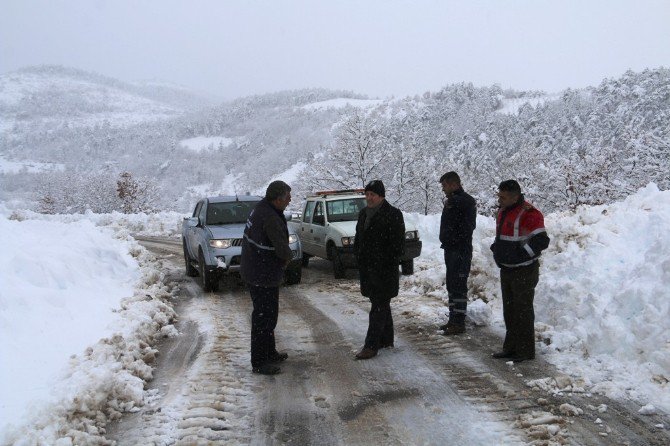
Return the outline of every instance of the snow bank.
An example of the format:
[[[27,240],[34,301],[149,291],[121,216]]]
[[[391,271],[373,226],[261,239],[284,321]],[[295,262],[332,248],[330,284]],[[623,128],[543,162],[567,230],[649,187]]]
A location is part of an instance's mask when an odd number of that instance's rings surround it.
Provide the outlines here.
[[[183,218],[189,216],[188,214],[171,211],[149,214],[142,213],[134,214],[126,214],[115,212],[104,214],[97,214],[90,212],[83,214],[70,214],[54,215],[42,214],[27,210],[11,210],[0,205],[0,214],[10,215],[13,220],[36,220],[69,223],[84,221],[92,222],[97,226],[108,227],[118,233],[128,233],[143,236],[159,236],[176,237],[180,236]]]
[[[24,220],[15,213],[11,218],[0,214],[0,232],[6,235],[0,255],[0,362],[0,444],[81,444],[102,443],[103,427],[110,420],[144,402],[144,384],[152,375],[151,363],[156,352],[151,346],[156,338],[169,333],[174,313],[167,300],[171,295],[161,282],[160,267],[144,249],[127,236],[127,231],[112,227],[102,228],[85,216],[46,216],[42,219]]]
[[[473,235],[473,258],[469,284],[469,297],[472,301],[468,304],[468,318],[477,325],[490,325],[496,312],[502,312],[502,305],[499,298],[498,269],[492,260],[489,247],[493,240],[495,233],[495,219],[477,215],[477,226]],[[423,244],[421,256],[415,260],[415,275],[402,277],[404,289],[412,293],[428,294],[435,297],[443,302],[445,306],[439,309],[438,313],[434,315],[434,322],[440,325],[446,322],[448,311],[446,307],[448,303],[448,297],[445,286],[445,271],[443,251],[440,247],[439,236],[440,214],[433,215],[409,214],[405,213],[405,221],[414,225],[418,230]]]
[[[644,403],[650,402],[666,411],[670,411],[670,290],[670,191],[660,191],[653,183],[622,202],[606,206],[582,207],[577,212],[552,214],[546,217],[546,226],[552,241],[542,258],[541,276],[535,298],[537,344],[539,352],[565,372],[584,381],[589,391],[601,392],[612,397],[630,397]],[[489,249],[495,234],[494,218],[479,216],[474,237],[472,273],[469,281],[470,295],[469,318],[478,324],[489,324],[499,331],[504,327],[498,273]],[[423,293],[441,300],[446,304],[436,309],[416,309],[425,314],[431,313],[434,323],[443,323],[446,319],[447,294],[444,288],[444,266],[437,238],[439,231],[439,215],[424,216],[407,213],[406,218],[419,228],[424,244],[422,255],[416,262],[416,275],[403,278],[404,293]]]
[[[547,326],[540,326],[540,335],[548,344],[549,358],[576,376],[583,375],[589,379],[593,389],[615,396],[628,395],[638,399],[651,401],[670,412],[670,288],[670,191],[659,191],[653,184],[624,200],[613,205],[581,208],[574,214],[553,214],[546,222],[551,234],[556,234],[543,263],[541,280],[537,290],[536,307],[537,320]]]

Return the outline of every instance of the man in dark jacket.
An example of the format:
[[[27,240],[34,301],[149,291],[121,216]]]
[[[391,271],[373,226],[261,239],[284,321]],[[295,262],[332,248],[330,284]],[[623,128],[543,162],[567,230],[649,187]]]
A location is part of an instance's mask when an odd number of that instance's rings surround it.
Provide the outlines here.
[[[467,308],[467,282],[471,267],[472,253],[472,235],[476,225],[476,200],[465,192],[462,187],[459,175],[452,171],[444,174],[439,180],[446,195],[446,201],[442,212],[439,237],[444,254],[446,269],[446,285],[449,301],[449,318],[448,323],[440,327],[444,331],[444,335],[453,335],[465,332],[465,320]]]
[[[542,251],[548,247],[550,239],[545,231],[543,214],[524,199],[519,183],[514,180],[507,180],[499,184],[498,200],[500,207],[497,217],[496,234],[495,242],[491,246],[495,262],[500,268],[500,274],[503,304],[503,313],[506,329],[506,334],[502,351],[493,354],[493,357],[507,359],[517,362],[534,359],[535,355],[534,314],[533,302],[535,288],[539,279],[539,258]]]
[[[354,251],[357,257],[360,277],[361,294],[371,300],[371,309],[369,315],[369,325],[363,349],[356,355],[356,359],[369,359],[375,356],[380,348],[392,347],[394,343],[394,334],[390,300],[399,294],[399,261],[404,252],[405,227],[402,212],[385,201],[385,188],[381,180],[373,180],[365,188],[366,207],[360,211],[356,228]]]
[[[293,256],[289,245],[287,224],[283,212],[291,201],[290,187],[282,181],[274,181],[267,188],[265,198],[258,203],[250,215],[245,227],[241,258],[241,277],[248,284],[253,304],[251,327],[251,356],[252,372],[270,375],[280,373],[280,368],[272,363],[284,361],[289,356],[285,353],[279,353],[276,349],[274,332],[278,317],[278,303],[279,285],[282,280],[284,271]]]

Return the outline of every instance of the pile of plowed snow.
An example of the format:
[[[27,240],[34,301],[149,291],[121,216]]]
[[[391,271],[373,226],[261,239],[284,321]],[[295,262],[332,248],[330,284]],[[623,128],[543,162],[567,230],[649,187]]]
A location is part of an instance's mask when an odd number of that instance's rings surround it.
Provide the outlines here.
[[[546,216],[546,228],[552,240],[541,261],[541,275],[535,298],[537,348],[542,358],[558,365],[564,372],[584,381],[587,389],[616,397],[626,396],[670,411],[670,247],[670,191],[660,191],[652,184],[623,201],[609,205],[579,208],[576,212],[564,212]],[[494,218],[479,216],[474,237],[473,265],[469,284],[470,292],[469,316],[476,324],[489,324],[499,329],[503,328],[498,272],[489,249],[495,234]],[[444,265],[438,239],[440,216],[407,215],[407,219],[418,225],[424,244],[422,256],[417,262],[417,275],[402,279],[409,299],[413,293],[431,294],[447,303],[444,287]],[[444,323],[447,311],[445,307],[433,317],[435,322]]]
[[[105,423],[142,404],[146,397],[143,384],[152,377],[151,364],[156,352],[152,347],[156,339],[176,332],[171,322],[175,315],[170,303],[170,292],[161,281],[161,265],[131,238],[125,229],[98,226],[84,216],[43,216],[38,220],[25,220],[16,213],[10,215],[6,210],[0,213],[0,233],[4,234],[0,260],[0,375],[0,444],[83,444],[102,443]]]

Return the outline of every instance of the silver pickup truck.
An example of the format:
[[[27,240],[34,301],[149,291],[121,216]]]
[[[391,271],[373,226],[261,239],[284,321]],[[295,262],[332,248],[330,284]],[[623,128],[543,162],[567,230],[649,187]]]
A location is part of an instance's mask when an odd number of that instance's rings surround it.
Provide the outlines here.
[[[200,276],[203,291],[218,291],[220,278],[227,274],[239,274],[242,242],[245,225],[250,213],[262,198],[257,196],[217,196],[204,198],[197,203],[191,216],[184,218],[182,229],[183,250],[186,273],[190,277]],[[285,284],[295,284],[301,282],[302,262],[302,253],[301,242],[293,229],[289,227],[289,245],[293,253],[293,259],[286,270],[284,280]]]
[[[334,278],[343,278],[347,268],[357,268],[357,263],[353,250],[355,231],[359,211],[367,205],[362,190],[320,191],[307,198],[300,217],[289,221],[289,225],[300,237],[302,244],[302,266],[308,266],[310,257],[318,257],[332,261]],[[401,273],[405,275],[411,275],[414,271],[414,264],[413,259],[420,255],[422,247],[418,232],[412,225],[406,223],[405,246],[405,254],[400,260]]]

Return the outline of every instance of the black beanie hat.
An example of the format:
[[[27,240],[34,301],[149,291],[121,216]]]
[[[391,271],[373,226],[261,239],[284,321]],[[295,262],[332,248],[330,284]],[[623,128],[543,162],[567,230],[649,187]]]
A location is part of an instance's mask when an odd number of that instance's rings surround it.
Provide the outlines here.
[[[365,188],[365,192],[369,191],[373,192],[382,197],[385,197],[385,188],[383,182],[380,180],[373,180],[369,182]]]

